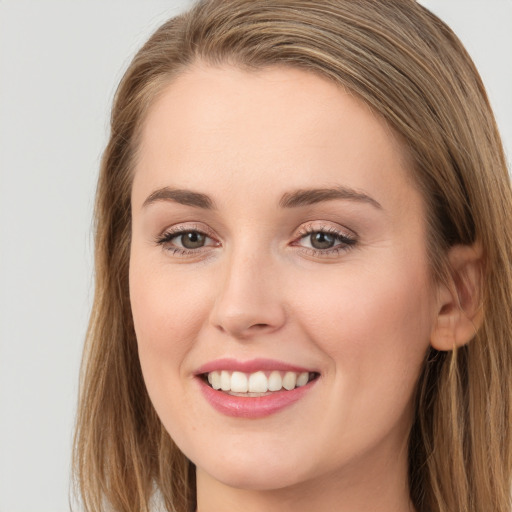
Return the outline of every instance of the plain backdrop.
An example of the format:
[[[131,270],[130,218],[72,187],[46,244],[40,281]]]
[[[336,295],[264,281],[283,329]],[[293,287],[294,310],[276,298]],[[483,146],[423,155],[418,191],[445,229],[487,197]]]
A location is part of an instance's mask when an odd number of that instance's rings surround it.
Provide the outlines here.
[[[80,357],[93,292],[91,215],[100,154],[107,140],[109,108],[117,84],[135,51],[164,20],[190,5],[190,1],[138,0],[0,0],[0,512],[62,512],[69,510],[68,495],[71,444]],[[452,26],[468,48],[483,76],[502,132],[509,162],[512,158],[512,0],[427,0],[423,2]]]

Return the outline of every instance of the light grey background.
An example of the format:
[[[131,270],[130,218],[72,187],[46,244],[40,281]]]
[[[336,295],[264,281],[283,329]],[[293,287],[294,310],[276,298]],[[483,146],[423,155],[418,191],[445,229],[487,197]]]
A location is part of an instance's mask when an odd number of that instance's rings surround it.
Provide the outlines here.
[[[108,132],[109,106],[116,86],[132,55],[158,25],[187,5],[190,1],[138,0],[0,0],[0,512],[59,512],[69,510],[68,499],[70,453],[80,355],[92,296],[92,256],[91,213],[99,160]],[[512,0],[427,0],[423,1],[451,25],[466,44],[482,74],[495,109],[510,161],[512,157]]]

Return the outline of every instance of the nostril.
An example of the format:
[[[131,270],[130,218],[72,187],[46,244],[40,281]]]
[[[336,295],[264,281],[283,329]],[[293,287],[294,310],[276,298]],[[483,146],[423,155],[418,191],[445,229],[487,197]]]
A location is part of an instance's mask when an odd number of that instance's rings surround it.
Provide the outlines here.
[[[225,334],[239,338],[249,338],[255,335],[259,336],[276,330],[283,326],[286,322],[286,316],[281,304],[276,300],[275,302],[261,300],[261,302],[253,303],[247,301],[243,302],[235,297],[228,298],[224,297],[222,301],[217,302],[211,312],[210,321],[217,330]]]

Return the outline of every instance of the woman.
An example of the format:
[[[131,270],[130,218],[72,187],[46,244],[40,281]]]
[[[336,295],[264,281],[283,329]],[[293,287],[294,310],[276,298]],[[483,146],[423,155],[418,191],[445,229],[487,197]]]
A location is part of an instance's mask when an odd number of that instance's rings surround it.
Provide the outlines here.
[[[161,500],[169,511],[252,510],[509,511],[511,470],[512,196],[502,146],[480,77],[460,42],[440,20],[415,2],[362,0],[283,1],[211,0],[164,24],[137,54],[122,80],[113,107],[111,137],[103,158],[96,204],[96,294],[85,353],[75,450],[78,483],[87,510],[149,511],[152,499]]]

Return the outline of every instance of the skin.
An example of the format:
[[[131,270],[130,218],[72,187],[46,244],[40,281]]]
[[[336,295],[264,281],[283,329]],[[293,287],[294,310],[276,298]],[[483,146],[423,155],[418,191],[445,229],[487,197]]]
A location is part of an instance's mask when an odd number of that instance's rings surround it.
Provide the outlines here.
[[[198,63],[172,82],[152,106],[144,123],[132,191],[133,226],[130,268],[130,292],[141,365],[148,391],[162,422],[181,450],[197,465],[198,511],[250,511],[315,510],[400,512],[414,510],[409,502],[407,482],[407,438],[412,419],[412,395],[442,305],[428,267],[423,202],[413,182],[410,161],[392,131],[360,101],[325,79],[304,71],[279,67],[250,72],[227,66],[213,68]],[[202,396],[195,373],[201,365],[226,356],[243,361],[261,357],[275,359],[320,372],[315,385],[296,403],[268,417],[253,419],[227,417],[214,409]],[[343,186],[372,199],[339,198],[288,208],[279,205],[283,195],[297,190]],[[216,208],[208,209],[161,198],[144,205],[150,195],[163,187],[206,193]],[[162,236],[177,229],[205,232],[205,246],[180,254],[183,238],[178,235],[160,244]],[[314,240],[307,230],[335,232],[335,251],[312,249]],[[340,234],[353,240],[348,246],[336,237]]]

